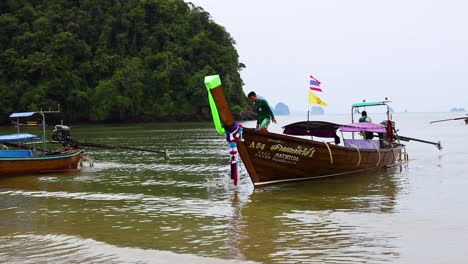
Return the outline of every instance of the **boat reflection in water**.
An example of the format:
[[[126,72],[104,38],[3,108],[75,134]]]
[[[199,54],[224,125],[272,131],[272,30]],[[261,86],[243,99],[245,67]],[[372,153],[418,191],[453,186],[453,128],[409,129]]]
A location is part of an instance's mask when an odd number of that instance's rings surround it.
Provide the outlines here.
[[[351,263],[364,258],[368,261],[383,261],[398,258],[399,252],[397,245],[390,244],[394,235],[387,231],[391,217],[395,210],[396,197],[398,193],[401,177],[400,166],[384,171],[380,171],[343,178],[333,178],[321,179],[311,182],[299,182],[268,187],[255,190],[246,202],[235,203],[235,212],[239,214],[233,217],[233,221],[237,227],[237,238],[236,243],[241,253],[246,259],[268,263],[294,263],[304,261],[314,261],[314,263],[339,262]]]

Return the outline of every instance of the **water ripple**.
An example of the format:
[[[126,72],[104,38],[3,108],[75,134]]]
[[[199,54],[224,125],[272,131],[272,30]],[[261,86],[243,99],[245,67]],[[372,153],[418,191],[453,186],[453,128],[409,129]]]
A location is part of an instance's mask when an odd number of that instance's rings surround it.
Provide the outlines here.
[[[185,199],[178,197],[163,197],[139,194],[119,193],[115,193],[109,194],[103,193],[75,192],[77,193],[63,192],[33,191],[5,191],[0,193],[3,196],[21,196],[39,198],[51,198],[96,201],[120,201],[127,202],[126,206],[122,207],[119,202],[118,206],[107,205],[106,210],[110,209],[118,213],[127,212],[137,212],[150,215],[153,214],[159,215],[163,214],[172,215],[180,215],[191,214],[201,216],[219,217],[224,218],[232,215],[232,209],[229,201],[220,200],[218,201],[213,201],[202,199]],[[49,210],[48,213],[55,213]]]
[[[0,262],[9,263],[23,263],[27,264],[32,263],[157,263],[202,263],[206,264],[252,263],[256,263],[251,261],[229,260],[199,256],[188,254],[178,254],[166,251],[123,247],[118,247],[91,239],[85,239],[80,237],[63,235],[12,235],[0,237]]]

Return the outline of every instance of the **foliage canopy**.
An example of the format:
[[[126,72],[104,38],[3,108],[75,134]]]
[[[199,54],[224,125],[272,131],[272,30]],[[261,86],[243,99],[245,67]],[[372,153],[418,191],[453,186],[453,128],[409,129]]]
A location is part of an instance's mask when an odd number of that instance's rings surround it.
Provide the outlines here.
[[[210,120],[208,101],[203,79],[207,75],[220,74],[222,78],[227,100],[234,109],[245,108],[247,103],[242,87],[243,83],[239,73],[245,65],[239,62],[234,40],[224,28],[212,21],[209,14],[201,8],[180,0],[111,0],[107,1],[79,0],[12,0],[0,2],[0,95],[0,111],[2,122],[12,112],[55,108],[59,105],[69,121],[104,121],[123,122],[177,120]]]

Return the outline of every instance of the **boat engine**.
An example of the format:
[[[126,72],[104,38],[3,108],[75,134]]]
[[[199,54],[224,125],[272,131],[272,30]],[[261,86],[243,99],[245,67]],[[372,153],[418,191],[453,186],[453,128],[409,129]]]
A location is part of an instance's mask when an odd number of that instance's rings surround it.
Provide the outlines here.
[[[398,131],[395,126],[395,122],[393,121],[385,120],[380,123],[380,124],[386,127],[387,133],[388,134],[392,135],[397,133]]]
[[[398,130],[395,127],[395,121],[385,120],[380,123],[380,124],[386,127],[386,134],[379,134],[379,139],[381,148],[383,148],[390,147],[392,142],[397,138],[396,134]]]
[[[73,141],[72,140],[70,132],[70,127],[63,125],[56,125],[54,131],[53,129],[52,138],[54,140],[63,143],[65,147],[65,145],[71,145],[69,144]]]
[[[388,126],[389,120],[382,120],[384,121],[380,122],[380,124],[385,126],[386,127]],[[391,127],[394,128],[395,128],[395,123],[394,121],[390,121],[391,123]]]

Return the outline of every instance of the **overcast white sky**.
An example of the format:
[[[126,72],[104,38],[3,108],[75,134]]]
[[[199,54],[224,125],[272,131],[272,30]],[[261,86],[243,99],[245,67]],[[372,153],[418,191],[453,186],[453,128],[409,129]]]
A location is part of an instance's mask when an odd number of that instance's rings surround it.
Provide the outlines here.
[[[316,93],[330,105],[324,109],[328,113],[349,113],[351,104],[362,100],[375,101],[388,97],[396,111],[421,112],[445,112],[456,106],[461,106],[468,110],[468,1],[462,0],[294,0],[287,1],[271,0],[238,0],[234,1],[212,0],[190,0],[194,5],[199,6],[209,13],[215,22],[225,27],[235,40],[240,59],[247,66],[241,73],[246,93],[253,90],[265,98],[273,105],[284,101],[292,111],[307,111],[309,80],[310,74],[322,82],[323,93]]]

